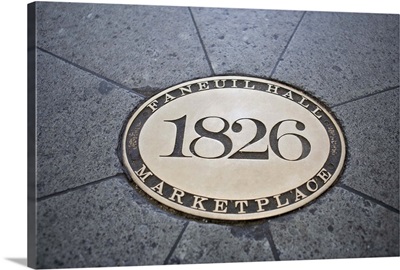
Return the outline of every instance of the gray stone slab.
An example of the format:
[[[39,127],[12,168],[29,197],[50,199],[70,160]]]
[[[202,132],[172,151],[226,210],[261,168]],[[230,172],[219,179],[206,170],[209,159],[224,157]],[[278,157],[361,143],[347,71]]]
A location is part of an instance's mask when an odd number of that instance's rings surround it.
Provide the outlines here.
[[[298,86],[322,98],[330,105],[336,104],[399,85],[399,15],[394,15],[312,12],[307,12],[293,37],[274,74],[273,78]]]
[[[281,260],[300,259],[350,258],[399,256],[399,214],[341,188],[335,187],[322,196],[314,203],[298,211],[270,220],[271,232]]]
[[[333,108],[337,115],[342,122],[347,141],[348,149],[348,156],[344,176],[342,182],[353,188],[390,205],[399,210],[399,88],[392,90]]]
[[[74,191],[40,201],[37,206],[38,224],[37,240],[38,262],[38,268],[52,268],[113,266],[136,265],[163,264],[184,226],[185,221],[174,217],[151,204],[133,189],[124,177],[115,177],[105,181],[87,186]]]
[[[344,128],[349,148],[346,169],[338,184],[311,204],[299,210],[272,219],[233,225],[196,222],[178,214],[174,215],[151,203],[130,186],[122,175],[91,184],[91,182],[123,172],[116,151],[119,133],[127,116],[141,100],[137,95],[109,81],[113,80],[148,95],[185,80],[212,75],[189,11],[185,8],[53,3],[38,3],[38,46],[101,75],[103,79],[42,51],[38,50],[38,125],[37,130],[38,140],[38,197],[48,196],[37,203],[38,268],[163,264],[168,257],[168,264],[274,260],[267,236],[269,226],[280,259],[302,259],[399,256],[399,213],[340,187],[342,183],[398,209],[399,186],[398,179],[399,154],[398,149],[399,112],[398,89],[337,106],[333,108]],[[333,105],[362,97],[399,84],[399,19],[399,15],[342,14],[307,12],[290,42],[274,74],[274,78],[299,86]],[[217,74],[229,73],[268,77],[285,48],[303,12],[191,8],[192,12],[213,68]],[[178,243],[179,236],[188,220],[188,225]]]
[[[250,226],[235,226],[206,223],[198,223],[194,222],[190,222],[170,259],[167,263],[176,264],[199,263],[244,262],[274,260],[273,255],[267,237],[265,224],[261,224]]]
[[[296,26],[300,20],[302,12],[290,11],[275,11],[261,10],[239,9],[224,9],[192,8],[193,14],[201,36],[215,73],[220,74],[230,73],[233,74],[246,74],[265,77],[269,76],[290,38]]]
[[[122,171],[117,152],[119,136],[125,121],[141,99],[136,95],[128,90],[122,89],[106,81],[39,50],[37,56],[37,173],[37,193],[39,197],[114,175]]]
[[[188,8],[178,7],[161,7],[126,5],[83,4],[77,3],[39,3],[37,11],[38,32],[37,37],[38,46],[43,48],[111,79],[145,94],[155,94],[156,90],[198,77],[210,76],[210,69],[190,15]]]

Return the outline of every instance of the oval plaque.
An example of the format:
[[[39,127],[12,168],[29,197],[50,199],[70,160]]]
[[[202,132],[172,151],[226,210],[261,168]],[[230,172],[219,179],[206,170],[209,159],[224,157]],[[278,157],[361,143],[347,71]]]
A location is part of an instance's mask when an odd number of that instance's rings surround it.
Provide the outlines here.
[[[268,217],[281,214],[300,207],[316,198],[335,182],[343,167],[345,155],[345,146],[343,134],[337,122],[321,104],[303,92],[277,82],[256,78],[236,76],[219,76],[190,81],[167,89],[152,97],[136,110],[128,122],[123,135],[122,144],[123,163],[134,182],[149,195],[161,203],[180,211],[190,214],[207,218],[231,220],[244,220]]]

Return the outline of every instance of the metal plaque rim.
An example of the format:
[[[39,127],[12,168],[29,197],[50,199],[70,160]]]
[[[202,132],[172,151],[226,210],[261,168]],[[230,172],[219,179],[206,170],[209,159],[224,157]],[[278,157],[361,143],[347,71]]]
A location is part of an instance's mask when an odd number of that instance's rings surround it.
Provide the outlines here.
[[[345,137],[341,127],[337,119],[327,108],[323,103],[304,91],[277,81],[249,76],[235,76],[228,75],[224,76],[211,76],[187,81],[170,87],[148,98],[144,103],[137,107],[123,128],[122,141],[122,161],[124,168],[128,171],[128,175],[137,186],[149,196],[160,203],[180,212],[199,217],[204,218],[220,220],[237,221],[251,220],[272,217],[290,212],[312,202],[320,196],[336,182],[337,182],[344,169],[345,159],[347,151]],[[129,129],[133,122],[142,110],[143,110],[154,100],[173,90],[189,84],[193,84],[206,81],[217,80],[224,80],[222,79],[245,80],[257,82],[264,84],[272,84],[294,92],[305,97],[313,103],[318,105],[321,110],[326,114],[334,125],[340,139],[341,153],[339,162],[334,173],[328,181],[328,182],[312,194],[297,202],[284,207],[268,211],[257,213],[235,214],[224,213],[224,214],[194,209],[180,205],[161,196],[153,196],[154,192],[139,179],[134,172],[129,163],[126,148],[126,142]]]

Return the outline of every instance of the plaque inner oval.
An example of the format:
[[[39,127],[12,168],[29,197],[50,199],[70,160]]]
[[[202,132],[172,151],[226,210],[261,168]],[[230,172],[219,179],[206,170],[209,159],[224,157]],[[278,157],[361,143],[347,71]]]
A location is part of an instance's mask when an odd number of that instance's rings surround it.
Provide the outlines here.
[[[197,92],[171,101],[153,113],[144,124],[139,137],[139,147],[142,159],[151,171],[158,177],[167,183],[177,188],[193,194],[219,199],[238,200],[271,196],[287,191],[304,183],[313,177],[321,169],[329,154],[330,148],[329,137],[323,125],[316,116],[296,102],[275,94],[245,89],[228,88]],[[191,152],[190,145],[199,135],[195,130],[196,123],[203,118],[202,128],[215,133],[221,132],[231,140],[231,149],[227,155],[217,158],[224,153],[224,144],[215,139],[204,137],[198,140],[194,147],[197,156]],[[270,134],[273,127],[279,122],[285,120],[296,120],[304,124],[304,130],[297,129],[295,121],[286,121],[280,125],[277,136],[282,136],[277,143],[280,153],[285,158],[280,158],[271,148]],[[241,150],[245,152],[268,152],[268,158],[250,159],[231,158],[231,154]],[[302,154],[302,145],[298,137],[284,134],[299,134],[310,142],[310,152],[304,159],[296,160]],[[254,119],[262,122],[266,129],[265,135],[257,141],[244,148],[255,136],[258,130],[256,123],[250,119]],[[177,136],[182,136],[182,157],[169,157],[174,148]],[[178,135],[177,120],[185,116],[184,127],[178,129],[184,133]],[[226,131],[222,132],[226,124]]]

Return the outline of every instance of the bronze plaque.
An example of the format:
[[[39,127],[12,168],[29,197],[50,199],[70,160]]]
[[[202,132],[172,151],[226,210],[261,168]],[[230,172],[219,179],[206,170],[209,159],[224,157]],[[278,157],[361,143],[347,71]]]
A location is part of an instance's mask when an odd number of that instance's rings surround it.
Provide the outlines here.
[[[298,208],[315,199],[332,185],[341,173],[345,157],[345,143],[343,134],[336,120],[323,105],[303,92],[278,82],[258,78],[235,76],[219,76],[189,81],[167,89],[152,97],[136,110],[129,120],[123,134],[122,145],[123,163],[133,181],[149,195],[161,203],[182,212],[206,218],[230,220],[247,220],[275,216]]]

